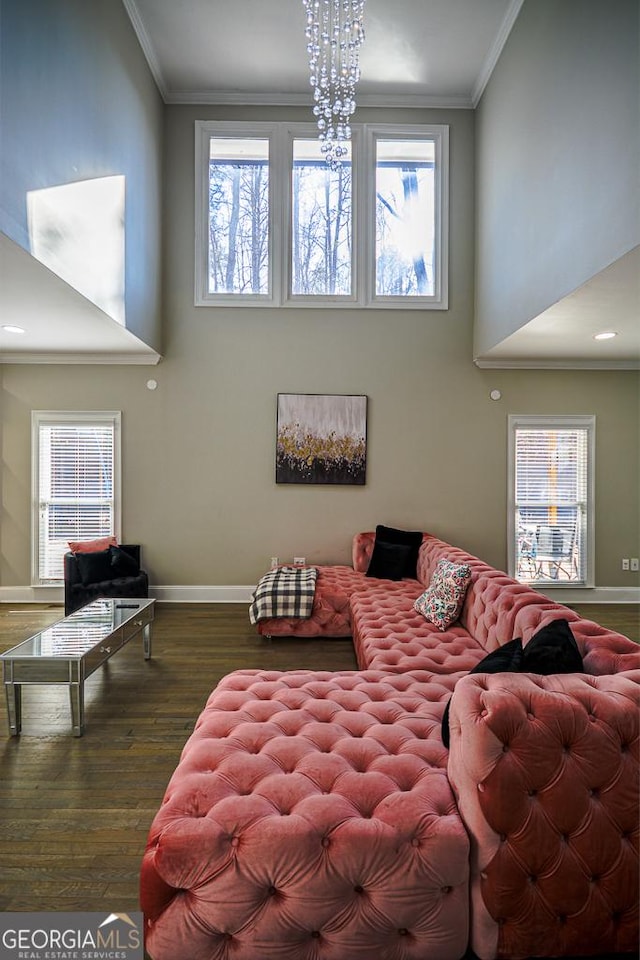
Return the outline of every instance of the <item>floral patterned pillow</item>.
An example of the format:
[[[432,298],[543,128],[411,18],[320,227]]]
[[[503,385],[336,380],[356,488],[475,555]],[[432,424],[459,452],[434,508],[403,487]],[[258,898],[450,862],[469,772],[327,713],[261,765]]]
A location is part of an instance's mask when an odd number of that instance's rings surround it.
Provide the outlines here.
[[[457,620],[461,611],[465,596],[471,577],[471,570],[468,564],[457,564],[445,559],[440,559],[437,564],[428,589],[414,602],[414,608],[443,632]]]

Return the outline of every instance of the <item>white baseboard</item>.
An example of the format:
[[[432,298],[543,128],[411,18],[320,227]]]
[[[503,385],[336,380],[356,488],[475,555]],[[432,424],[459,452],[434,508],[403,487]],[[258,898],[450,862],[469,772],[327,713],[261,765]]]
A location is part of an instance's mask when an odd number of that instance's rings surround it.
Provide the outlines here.
[[[552,600],[567,605],[574,604],[587,604],[628,603],[635,604],[640,603],[640,587],[557,587],[546,584],[538,588],[534,587],[536,591],[548,597]]]
[[[160,602],[192,603],[237,603],[248,604],[256,586],[172,586],[154,586],[149,589],[149,596]],[[15,586],[13,587],[0,587],[0,603],[39,603],[64,604],[64,589],[60,586]]]
[[[256,586],[241,586],[233,585],[223,586],[215,585],[213,586],[151,586],[149,592],[150,597],[154,597],[158,602],[195,603],[239,603],[248,604]]]
[[[159,602],[186,603],[237,603],[248,604],[255,587],[250,585],[203,585],[199,586],[183,585],[164,585],[150,587],[149,595]],[[640,603],[640,587],[604,587],[582,588],[556,587],[545,585],[539,592],[563,604],[618,603]],[[13,587],[0,587],[0,603],[41,603],[64,604],[64,592],[62,587],[54,586],[15,586]]]
[[[15,603],[64,604],[64,589],[60,586],[14,586],[12,587],[0,587],[0,603]]]

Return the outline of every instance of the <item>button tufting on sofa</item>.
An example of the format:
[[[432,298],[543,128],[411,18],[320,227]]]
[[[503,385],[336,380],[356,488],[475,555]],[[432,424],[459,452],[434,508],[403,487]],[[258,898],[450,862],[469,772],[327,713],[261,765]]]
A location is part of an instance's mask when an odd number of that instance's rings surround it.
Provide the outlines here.
[[[637,791],[638,690],[640,651],[631,642],[588,621],[436,538],[424,536],[418,560],[418,580],[390,585],[372,578],[363,584],[372,535],[359,535],[355,568],[320,568],[321,606],[297,635],[352,635],[360,672],[242,670],[223,679],[208,700],[152,825],[142,868],[141,895],[149,956],[156,960],[186,960],[214,954],[225,929],[235,960],[329,955],[335,960],[384,954],[458,960],[470,949],[483,958],[632,951],[637,940],[637,835],[631,798]],[[518,635],[526,645],[538,628],[561,616],[570,622],[587,674],[559,676],[465,674],[487,654]],[[412,606],[442,556],[472,565],[472,579],[459,621],[440,634]],[[451,752],[445,750],[440,733],[443,710],[451,699]],[[468,935],[469,903],[474,904],[470,941]]]

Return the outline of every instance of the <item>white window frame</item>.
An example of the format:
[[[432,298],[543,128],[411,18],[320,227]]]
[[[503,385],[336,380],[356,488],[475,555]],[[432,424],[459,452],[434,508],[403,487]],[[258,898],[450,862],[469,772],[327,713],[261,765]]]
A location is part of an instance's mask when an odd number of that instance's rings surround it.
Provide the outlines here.
[[[31,580],[32,586],[58,586],[63,580],[44,579],[40,578],[40,427],[47,425],[82,425],[95,424],[101,426],[108,424],[113,427],[113,448],[114,452],[113,473],[113,534],[120,542],[122,509],[121,496],[121,411],[32,411],[31,441],[32,453],[31,459],[32,491],[32,542],[31,555],[32,559]]]
[[[351,295],[291,295],[291,180],[293,140],[317,135],[317,128],[307,123],[248,123],[228,121],[195,121],[195,306],[207,306],[313,308],[339,305],[346,309],[358,308],[440,310],[448,310],[449,178],[449,126],[440,124],[407,125],[389,124],[352,124],[352,286]],[[208,213],[210,141],[212,137],[269,139],[269,202],[270,216],[269,239],[269,294],[210,293],[208,289]],[[434,139],[435,155],[434,293],[430,296],[378,296],[375,291],[376,272],[375,257],[375,147],[377,139]]]
[[[378,308],[429,309],[448,309],[448,231],[449,207],[449,125],[399,125],[381,124],[366,126],[367,145],[366,156],[366,166],[367,174],[364,191],[367,208],[366,224],[367,228],[366,261],[367,304]],[[420,140],[433,139],[435,150],[434,192],[434,258],[435,262],[434,279],[434,293],[429,296],[385,296],[376,294],[375,234],[376,212],[376,144],[378,140]]]
[[[562,588],[592,588],[594,583],[595,537],[595,431],[596,419],[594,415],[556,416],[508,415],[508,495],[507,538],[508,572],[511,577],[516,578],[516,495],[515,482],[516,462],[516,433],[517,429],[547,431],[555,429],[586,430],[587,436],[587,480],[585,522],[585,544],[582,557],[584,577],[578,581],[554,581],[545,579],[544,581],[530,581],[532,586],[540,586],[544,591]]]
[[[282,220],[280,208],[276,204],[276,196],[281,196],[282,188],[276,188],[275,182],[282,163],[277,159],[281,153],[281,133],[279,124],[255,122],[251,124],[211,121],[196,121],[195,132],[195,306],[275,306],[281,299],[280,281],[281,271],[276,267],[274,252],[281,247]],[[211,137],[235,139],[265,139],[269,141],[269,249],[268,294],[210,293],[208,289],[209,260],[208,213],[210,141]]]
[[[357,127],[352,128],[351,146],[352,150],[352,213],[351,294],[325,295],[292,294],[293,277],[292,218],[292,195],[291,182],[293,166],[293,149],[294,141],[300,139],[317,140],[318,133],[316,125],[296,124],[285,127],[286,147],[285,162],[279,165],[284,172],[282,179],[283,199],[281,206],[284,213],[283,246],[281,254],[283,305],[301,307],[324,307],[338,303],[344,306],[363,306],[363,299],[360,294],[358,252],[360,248],[359,236],[362,232],[361,216],[358,215],[359,178],[356,174],[356,165],[360,152],[361,129]]]

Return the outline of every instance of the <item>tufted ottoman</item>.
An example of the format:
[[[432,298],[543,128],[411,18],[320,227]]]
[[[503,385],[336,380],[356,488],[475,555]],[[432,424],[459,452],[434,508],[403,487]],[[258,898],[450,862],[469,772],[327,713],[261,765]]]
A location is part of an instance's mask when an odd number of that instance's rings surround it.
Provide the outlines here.
[[[303,960],[325,957],[334,960],[456,960],[464,955],[468,941],[468,893],[469,843],[446,776],[447,753],[440,740],[440,722],[447,691],[428,674],[388,675],[375,671],[353,673],[239,671],[227,676],[213,692],[187,744],[151,828],[141,874],[141,903],[145,914],[146,947],[153,960],[200,960],[230,957],[239,960]]]

